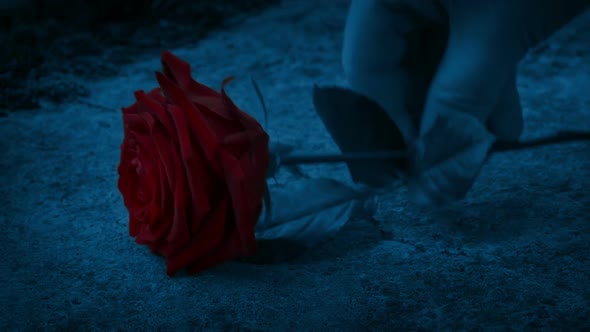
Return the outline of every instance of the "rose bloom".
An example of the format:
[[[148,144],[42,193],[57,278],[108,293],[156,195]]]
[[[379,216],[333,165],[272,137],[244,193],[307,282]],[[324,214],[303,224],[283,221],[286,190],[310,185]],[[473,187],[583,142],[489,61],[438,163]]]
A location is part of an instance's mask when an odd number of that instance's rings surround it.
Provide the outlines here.
[[[160,86],[146,94],[141,90],[135,93],[136,102],[123,110],[124,137],[121,147],[118,187],[129,213],[129,232],[139,244],[145,244],[155,253],[165,257],[168,275],[173,275],[183,267],[190,273],[195,273],[228,260],[255,254],[256,247],[254,229],[261,213],[267,170],[269,163],[268,136],[256,120],[238,108],[226,94],[223,87],[230,79],[225,80],[219,93],[193,80],[190,73],[190,65],[165,50],[162,55],[163,73],[155,73]]]

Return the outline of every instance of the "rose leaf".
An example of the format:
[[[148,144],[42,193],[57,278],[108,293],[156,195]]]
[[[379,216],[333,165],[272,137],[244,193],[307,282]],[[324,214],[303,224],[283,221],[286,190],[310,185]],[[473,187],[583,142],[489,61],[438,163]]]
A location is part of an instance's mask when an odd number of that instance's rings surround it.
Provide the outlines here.
[[[334,141],[343,153],[352,152],[366,152],[384,150],[405,150],[405,144],[400,130],[384,109],[375,102],[368,98],[349,89],[333,86],[324,87],[314,86],[313,95],[313,103],[316,112]],[[346,162],[353,181],[378,187],[388,183],[406,166],[402,163],[386,161],[380,161],[371,162],[359,161]]]
[[[466,113],[458,112],[441,112],[432,122],[423,135],[409,147],[410,170],[407,180],[410,194],[416,202],[430,204],[441,204],[463,198],[471,187],[489,156],[489,152],[495,141],[495,137],[474,117]],[[444,140],[439,139],[444,136]]]
[[[290,259],[303,252],[333,237],[346,223],[350,218],[354,208],[360,199],[367,197],[371,193],[367,190],[359,190],[332,179],[302,179],[284,186],[273,186],[270,190],[273,202],[272,211],[272,217],[268,219],[263,215],[255,230],[258,247],[258,254],[254,257],[249,257],[244,261],[256,263],[274,263]]]

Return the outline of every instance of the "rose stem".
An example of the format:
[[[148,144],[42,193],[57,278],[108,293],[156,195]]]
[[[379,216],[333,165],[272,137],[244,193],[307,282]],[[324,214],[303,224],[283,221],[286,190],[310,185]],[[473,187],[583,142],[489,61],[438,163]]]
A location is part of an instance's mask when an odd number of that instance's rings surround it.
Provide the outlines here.
[[[357,161],[403,161],[406,157],[405,151],[393,150],[386,150],[384,151],[354,152],[349,152],[341,154],[290,154],[285,156],[280,159],[280,164],[285,165],[310,164],[317,163],[333,163]],[[520,150],[530,148],[547,145],[571,142],[577,141],[590,140],[590,132],[563,131],[551,136],[543,137],[521,142],[499,142],[495,143],[490,153]]]
[[[492,148],[492,152],[514,151],[546,145],[550,145],[578,141],[590,140],[590,132],[576,131],[562,131],[550,136],[538,138],[526,141],[520,142],[497,142]]]
[[[405,151],[398,151],[393,150],[389,151],[354,152],[349,152],[341,154],[290,154],[285,156],[280,159],[280,164],[285,165],[307,164],[316,163],[334,163],[354,161],[380,161],[403,160],[405,159]]]

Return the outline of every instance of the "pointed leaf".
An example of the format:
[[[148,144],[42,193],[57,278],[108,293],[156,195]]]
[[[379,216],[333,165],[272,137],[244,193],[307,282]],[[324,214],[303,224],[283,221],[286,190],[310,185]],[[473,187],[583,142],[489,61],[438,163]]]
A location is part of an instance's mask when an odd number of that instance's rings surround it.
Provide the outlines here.
[[[370,192],[355,189],[333,179],[308,179],[291,183],[287,186],[281,188],[275,187],[270,190],[273,201],[273,212],[270,221],[262,216],[255,230],[258,249],[257,256],[245,259],[245,261],[259,263],[272,263],[290,259],[306,250],[332,238],[346,223],[350,218],[358,199],[366,197]]]
[[[490,133],[478,119],[464,112],[442,112],[437,115],[430,128],[409,148],[410,170],[408,178],[408,183],[411,195],[417,203],[438,205],[463,198],[472,186],[482,167],[490,154],[490,150],[495,141],[495,136]],[[444,140],[439,139],[444,136]]]
[[[370,99],[351,90],[338,87],[322,87],[314,86],[313,100],[316,111],[330,134],[342,152],[364,152],[380,150],[403,150],[405,146],[401,132],[383,108]],[[378,186],[388,182],[391,178],[395,178],[404,165],[393,162],[366,162],[348,162],[347,165],[354,181]]]

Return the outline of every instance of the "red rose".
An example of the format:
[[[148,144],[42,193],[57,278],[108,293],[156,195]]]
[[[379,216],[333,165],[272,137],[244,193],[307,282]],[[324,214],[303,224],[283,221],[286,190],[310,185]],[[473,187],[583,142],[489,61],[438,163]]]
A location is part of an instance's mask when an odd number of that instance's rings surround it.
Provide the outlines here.
[[[153,252],[165,256],[167,265],[167,274],[172,275],[185,266],[189,273],[195,273],[224,261],[254,254],[256,248],[254,230],[262,209],[262,202],[269,159],[268,136],[256,120],[239,109],[225,93],[223,87],[230,79],[225,80],[219,93],[193,80],[190,73],[190,65],[166,50],[162,55],[163,73],[155,73],[160,86],[147,94],[142,91],[135,92],[136,102],[128,108],[123,108],[124,137],[121,149],[118,186],[129,213],[129,231],[139,244],[146,244]]]

